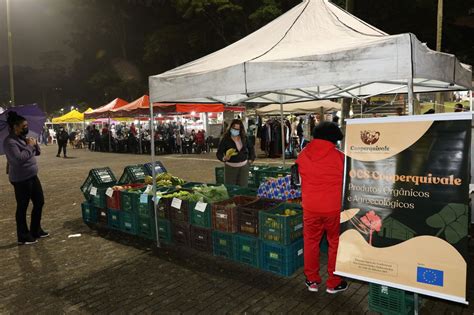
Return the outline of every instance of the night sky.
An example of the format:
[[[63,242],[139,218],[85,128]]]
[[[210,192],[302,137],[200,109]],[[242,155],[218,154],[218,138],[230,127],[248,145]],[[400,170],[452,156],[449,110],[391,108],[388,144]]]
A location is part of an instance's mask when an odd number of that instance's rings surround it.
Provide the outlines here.
[[[66,7],[72,5],[68,0],[10,0],[11,10],[11,23],[13,38],[13,52],[14,64],[39,68],[39,57],[43,52],[54,51],[61,51],[67,58],[67,65],[69,65],[74,57],[73,51],[68,47],[66,42],[69,36],[68,18],[63,11]],[[6,4],[5,0],[0,0],[0,66],[8,64],[7,42]]]

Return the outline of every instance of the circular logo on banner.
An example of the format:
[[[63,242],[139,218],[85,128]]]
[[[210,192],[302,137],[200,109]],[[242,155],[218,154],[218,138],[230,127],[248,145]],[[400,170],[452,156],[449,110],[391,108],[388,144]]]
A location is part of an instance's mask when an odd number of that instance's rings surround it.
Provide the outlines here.
[[[380,137],[380,132],[376,131],[366,130],[364,130],[360,132],[360,136],[363,143],[367,145],[372,145],[378,142],[378,141]]]

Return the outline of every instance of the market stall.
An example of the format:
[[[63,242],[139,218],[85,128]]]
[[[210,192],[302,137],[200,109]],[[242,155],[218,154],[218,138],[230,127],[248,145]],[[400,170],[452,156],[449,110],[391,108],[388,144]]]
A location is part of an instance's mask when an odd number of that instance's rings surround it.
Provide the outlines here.
[[[304,1],[275,20],[244,38],[214,53],[161,74],[149,77],[151,102],[217,102],[225,104],[238,104],[243,102],[274,103],[282,104],[314,100],[340,98],[351,98],[364,99],[380,94],[408,93],[409,112],[413,114],[413,93],[440,91],[451,91],[471,89],[472,73],[469,66],[462,64],[452,55],[431,50],[412,34],[389,35],[357,18],[326,0]]]
[[[381,94],[407,93],[409,114],[413,114],[414,93],[471,90],[472,72],[470,66],[460,63],[455,56],[431,50],[411,33],[390,35],[366,23],[326,0],[305,0],[262,28],[233,44],[202,58],[166,72],[149,78],[150,102],[213,102],[227,104],[236,104],[244,102],[279,103],[281,114],[284,109],[284,104],[312,100],[344,98],[354,98],[362,100]],[[437,260],[438,267],[431,267],[434,259],[411,270],[399,270],[397,265],[378,260],[366,260],[362,257],[349,262],[354,266],[373,272],[372,280],[379,285],[390,285],[402,290],[421,292],[408,286],[382,280],[376,274],[404,274],[412,280],[424,285],[423,294],[464,302],[466,286],[459,282],[456,298],[446,295],[442,279],[444,261]],[[410,251],[410,258],[415,265],[417,257],[426,262],[426,257],[421,257],[421,251]],[[353,133],[354,149],[360,148],[361,133]],[[377,225],[370,217],[360,219],[370,223],[370,236]],[[436,234],[427,233],[419,236],[438,238],[438,242],[446,242]],[[361,256],[369,245],[364,244],[364,249],[358,252]],[[378,145],[382,148],[386,140],[380,140]],[[460,268],[464,271],[466,266],[460,263]],[[149,112],[153,117],[153,107]]]

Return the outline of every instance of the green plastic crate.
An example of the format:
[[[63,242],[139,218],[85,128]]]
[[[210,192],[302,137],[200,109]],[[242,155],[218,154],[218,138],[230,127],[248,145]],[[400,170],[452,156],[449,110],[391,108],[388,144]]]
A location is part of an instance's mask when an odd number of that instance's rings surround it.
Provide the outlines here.
[[[172,238],[171,223],[170,221],[166,219],[161,219],[159,218],[157,219],[158,223],[158,230],[160,241],[166,244],[168,244],[172,243]]]
[[[138,224],[137,219],[138,219],[137,215],[131,212],[124,211],[120,211],[120,227],[121,231],[122,231],[129,234],[136,235],[138,234]]]
[[[87,224],[94,224],[98,222],[98,209],[88,202],[83,202],[81,205],[82,215],[83,221]]]
[[[229,197],[233,197],[239,195],[237,192],[242,189],[242,187],[235,185],[225,185],[226,188],[229,195]]]
[[[146,239],[155,240],[156,238],[156,229],[155,222],[154,218],[148,217],[142,217],[138,216],[137,220],[138,228],[138,236],[142,237]]]
[[[145,188],[135,190],[127,191],[121,191],[121,206],[122,210],[135,213],[142,217],[150,218],[154,216],[152,196],[147,194],[145,202],[142,198],[143,193]]]
[[[133,212],[133,207],[134,199],[139,197],[140,192],[136,191],[127,191],[123,190],[125,191],[121,191],[120,195],[121,201],[121,210],[124,211],[129,212]]]
[[[189,204],[190,220],[191,225],[207,228],[211,228],[212,224],[211,217],[211,204],[207,203],[205,208],[203,212],[202,209],[197,210],[196,207],[199,203],[190,202]]]
[[[385,315],[408,314],[414,314],[415,305],[414,300],[414,294],[403,290],[380,285],[371,283],[369,285],[369,309],[373,311],[379,312]]]
[[[258,187],[263,183],[265,182],[267,178],[275,178],[284,177],[290,174],[290,168],[281,166],[279,167],[271,167],[265,168],[256,172],[257,187]]]
[[[108,227],[111,229],[119,230],[121,229],[120,220],[120,210],[108,209],[107,208],[107,213]]]
[[[249,169],[248,186],[251,188],[257,188],[259,187],[257,175],[258,172],[264,170],[268,168],[269,166],[256,165],[252,165]]]
[[[256,268],[259,268],[261,264],[260,241],[258,238],[250,236],[240,234],[236,234],[234,239],[235,241],[235,255],[234,259],[239,262],[249,265]]]
[[[259,189],[255,188],[247,187],[249,188],[239,187],[240,188],[235,191],[235,195],[248,196],[257,196],[258,190]]]
[[[215,178],[216,184],[224,184],[224,167],[216,167],[215,170]]]
[[[303,239],[300,239],[289,245],[284,245],[276,244],[272,242],[262,241],[261,248],[261,253],[262,269],[287,277],[292,275],[297,270],[304,265],[303,244]]]
[[[293,204],[287,204],[285,203],[274,209],[259,212],[259,234],[261,239],[265,241],[272,242],[284,245],[289,245],[294,241],[303,237],[303,212],[300,206]],[[284,216],[286,210],[295,211],[297,215]]]
[[[157,174],[166,173],[167,171],[163,164],[159,161],[155,161],[155,173]],[[153,163],[147,163],[144,165],[147,175],[152,176],[153,168]]]
[[[228,259],[234,259],[235,255],[235,233],[230,233],[218,231],[212,231],[213,247],[213,255],[218,256],[224,257]]]
[[[144,165],[142,164],[137,164],[135,165],[130,165],[125,167],[123,173],[118,182],[121,185],[125,184],[138,183],[144,183],[145,179],[145,176],[147,176],[147,171]]]
[[[106,208],[107,206],[107,199],[106,194],[105,194],[108,187],[106,188],[97,188],[97,191],[95,195],[90,194],[89,200],[93,206],[100,208]]]
[[[98,188],[107,188],[115,185],[117,181],[113,173],[110,168],[107,167],[103,168],[90,169],[88,176],[80,188],[86,200],[91,200],[91,195],[90,193],[93,187]]]

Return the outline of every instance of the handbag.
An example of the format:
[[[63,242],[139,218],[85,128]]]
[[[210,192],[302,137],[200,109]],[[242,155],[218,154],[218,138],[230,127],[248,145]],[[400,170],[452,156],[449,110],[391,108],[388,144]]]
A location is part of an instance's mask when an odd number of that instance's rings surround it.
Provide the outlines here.
[[[301,188],[301,181],[298,168],[298,164],[293,164],[290,169],[291,181],[291,187],[294,189],[298,189],[300,186]]]

